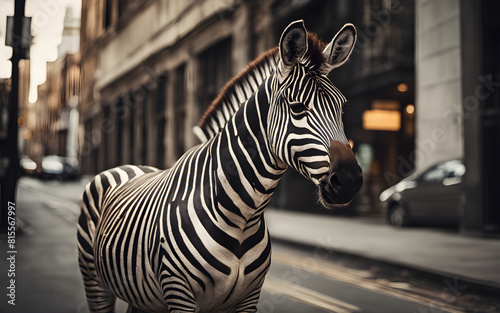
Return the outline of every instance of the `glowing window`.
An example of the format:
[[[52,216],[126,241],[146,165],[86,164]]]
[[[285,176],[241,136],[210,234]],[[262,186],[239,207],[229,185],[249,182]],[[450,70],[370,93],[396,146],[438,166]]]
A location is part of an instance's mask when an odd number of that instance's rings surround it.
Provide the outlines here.
[[[368,110],[363,113],[362,120],[364,129],[369,130],[397,131],[401,128],[401,114],[399,111],[391,110],[384,110],[376,109],[374,110]]]

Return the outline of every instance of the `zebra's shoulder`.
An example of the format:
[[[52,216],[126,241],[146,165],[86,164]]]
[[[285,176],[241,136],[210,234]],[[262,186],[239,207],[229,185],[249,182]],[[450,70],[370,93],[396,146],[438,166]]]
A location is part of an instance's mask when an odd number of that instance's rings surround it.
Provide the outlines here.
[[[131,180],[138,177],[148,173],[157,172],[161,170],[151,166],[135,165],[122,165],[101,172],[95,176],[88,184],[86,189],[95,188],[100,190],[104,192],[110,187],[114,187],[122,185]]]

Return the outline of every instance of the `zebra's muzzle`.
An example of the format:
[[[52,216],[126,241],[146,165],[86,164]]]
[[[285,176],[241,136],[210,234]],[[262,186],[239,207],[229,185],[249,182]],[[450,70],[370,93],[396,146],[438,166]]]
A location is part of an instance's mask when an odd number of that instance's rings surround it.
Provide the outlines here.
[[[326,207],[333,207],[350,203],[355,195],[361,188],[363,180],[362,172],[355,157],[350,146],[337,141],[331,141],[329,150],[330,156],[330,170],[328,174],[320,180],[319,189],[319,193],[322,204]]]

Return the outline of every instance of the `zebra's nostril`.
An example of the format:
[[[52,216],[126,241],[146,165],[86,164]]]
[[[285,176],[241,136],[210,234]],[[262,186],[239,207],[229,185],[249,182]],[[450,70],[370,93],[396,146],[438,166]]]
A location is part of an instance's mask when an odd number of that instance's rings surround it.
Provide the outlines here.
[[[363,178],[361,174],[359,175],[353,174],[346,171],[342,171],[338,172],[334,172],[329,176],[328,181],[331,187],[338,190],[345,187],[351,186],[357,191],[361,187],[363,180]]]
[[[330,180],[330,185],[333,187],[342,187],[342,184],[340,180],[339,179],[338,175],[334,172],[335,173],[332,173],[329,180]]]

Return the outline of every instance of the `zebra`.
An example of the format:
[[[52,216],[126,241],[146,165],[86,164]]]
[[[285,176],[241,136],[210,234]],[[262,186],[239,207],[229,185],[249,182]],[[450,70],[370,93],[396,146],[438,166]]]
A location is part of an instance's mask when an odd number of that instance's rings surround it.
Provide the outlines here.
[[[206,142],[189,149],[168,171],[146,166],[123,165],[100,173],[87,185],[82,197],[81,213],[78,223],[78,258],[90,312],[113,312],[116,296],[129,303],[129,312],[256,312],[261,289],[271,261],[271,244],[263,213],[280,179],[287,168],[292,167],[318,187],[318,198],[326,208],[334,209],[348,204],[363,184],[361,170],[344,134],[341,115],[346,99],[326,76],[332,69],[345,63],[352,51],[356,40],[356,28],[351,24],[346,24],[327,45],[314,34],[306,31],[303,20],[292,22],[282,33],[278,48],[265,56],[248,68],[233,81],[234,88],[224,88],[225,92],[207,111],[197,129]],[[243,89],[248,97],[238,105],[231,102],[242,98]],[[255,87],[257,75],[260,83]]]

